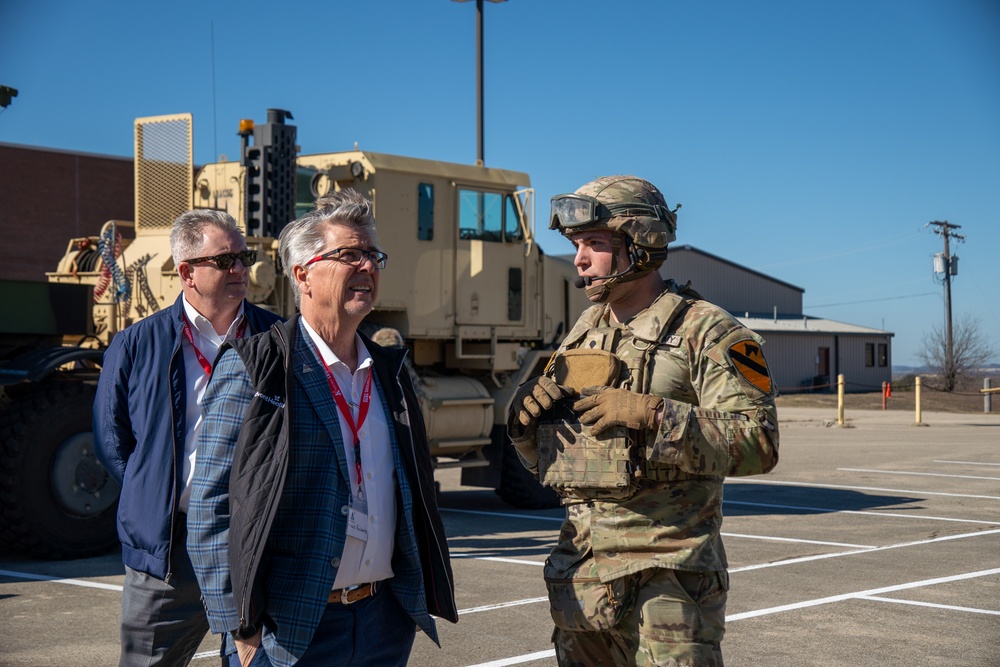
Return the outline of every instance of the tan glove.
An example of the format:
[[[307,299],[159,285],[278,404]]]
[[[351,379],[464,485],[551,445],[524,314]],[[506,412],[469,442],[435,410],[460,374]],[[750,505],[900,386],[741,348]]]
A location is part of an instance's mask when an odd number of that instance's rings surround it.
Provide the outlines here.
[[[517,391],[511,404],[511,418],[512,431],[519,426],[522,433],[532,427],[543,412],[552,408],[557,400],[575,395],[575,391],[568,387],[559,385],[550,378],[544,376],[540,376],[522,384]]]
[[[574,403],[573,410],[580,414],[580,420],[583,424],[590,425],[593,433],[600,433],[610,427],[616,425],[638,430],[652,430],[658,428],[659,424],[657,413],[664,404],[663,399],[657,396],[632,392],[627,390],[607,387],[586,387],[581,392],[582,398]]]

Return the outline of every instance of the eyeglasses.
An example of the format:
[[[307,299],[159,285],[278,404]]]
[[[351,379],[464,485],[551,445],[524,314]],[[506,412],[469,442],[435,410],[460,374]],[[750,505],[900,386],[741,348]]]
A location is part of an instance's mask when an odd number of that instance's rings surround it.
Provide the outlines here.
[[[324,260],[334,260],[344,264],[356,267],[360,266],[364,259],[371,261],[373,265],[380,270],[385,268],[388,256],[386,253],[380,251],[349,247],[337,248],[317,256],[306,262],[305,266]]]
[[[637,216],[652,217],[669,222],[668,209],[660,205],[652,205],[639,202],[604,204],[592,197],[574,194],[564,194],[553,197],[551,201],[550,229],[577,228],[613,217],[632,214]]]
[[[225,271],[230,270],[238,259],[244,268],[248,268],[256,263],[258,254],[256,250],[247,250],[236,253],[225,253],[213,256],[196,258],[182,261],[191,264],[195,264],[205,262],[211,262],[215,264],[218,269]]]

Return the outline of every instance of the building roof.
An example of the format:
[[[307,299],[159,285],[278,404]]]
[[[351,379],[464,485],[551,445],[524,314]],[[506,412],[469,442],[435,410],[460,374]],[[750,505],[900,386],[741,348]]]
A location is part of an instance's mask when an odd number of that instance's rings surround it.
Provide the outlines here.
[[[96,153],[84,152],[40,146],[20,144],[16,143],[0,142],[0,148],[5,148],[29,151],[43,152],[86,157],[99,159],[116,160],[132,162],[135,159],[131,156],[126,156]]]
[[[793,318],[785,317],[757,317],[734,314],[737,320],[752,330],[759,333],[769,332],[774,333],[802,333],[809,334],[822,333],[826,334],[871,335],[894,336],[893,332],[821,318],[805,316]]]
[[[702,250],[688,244],[674,245],[668,246],[668,256],[667,263],[669,266],[669,254],[675,252],[686,251],[701,255],[712,260],[729,266],[744,272],[752,274],[771,282],[799,292],[804,293],[804,289],[742,265]]]

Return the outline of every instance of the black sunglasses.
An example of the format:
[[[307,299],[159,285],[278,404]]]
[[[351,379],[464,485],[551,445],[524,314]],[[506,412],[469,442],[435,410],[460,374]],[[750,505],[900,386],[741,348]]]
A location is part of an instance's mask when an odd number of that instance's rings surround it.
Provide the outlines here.
[[[230,270],[238,259],[244,267],[248,268],[256,263],[258,254],[256,250],[246,250],[236,253],[225,253],[213,256],[196,258],[182,261],[191,264],[195,264],[205,262],[212,262],[221,270],[226,271]]]

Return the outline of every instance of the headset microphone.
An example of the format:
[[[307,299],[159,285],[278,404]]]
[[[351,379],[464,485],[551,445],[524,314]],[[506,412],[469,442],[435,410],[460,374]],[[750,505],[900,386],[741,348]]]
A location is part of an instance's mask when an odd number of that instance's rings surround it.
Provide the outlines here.
[[[577,288],[582,288],[591,286],[595,280],[608,280],[622,277],[637,269],[637,263],[634,259],[630,264],[628,268],[620,272],[609,275],[593,277],[592,276],[578,277],[575,279],[574,284]]]

